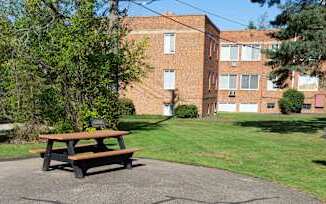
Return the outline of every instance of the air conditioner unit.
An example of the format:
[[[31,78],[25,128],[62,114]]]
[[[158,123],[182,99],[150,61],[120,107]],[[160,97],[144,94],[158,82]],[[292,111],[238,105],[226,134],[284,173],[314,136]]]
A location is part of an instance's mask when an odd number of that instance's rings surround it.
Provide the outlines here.
[[[238,62],[236,61],[232,61],[231,64],[232,67],[237,67],[238,66]]]
[[[229,97],[235,97],[236,96],[236,92],[234,91],[229,91]]]

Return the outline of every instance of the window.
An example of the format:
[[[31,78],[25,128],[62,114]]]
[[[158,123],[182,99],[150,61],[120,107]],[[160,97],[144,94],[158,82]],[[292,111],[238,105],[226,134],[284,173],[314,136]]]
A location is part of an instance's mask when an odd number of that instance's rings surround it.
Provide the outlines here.
[[[299,76],[298,83],[298,89],[302,91],[317,91],[318,89],[319,79],[317,77],[305,76]]]
[[[212,73],[210,71],[208,74],[208,90],[211,90],[212,77]]]
[[[221,61],[238,61],[239,46],[237,45],[222,45],[221,48],[221,57],[220,55]]]
[[[280,48],[280,44],[278,43],[274,43],[273,45],[272,43],[270,47],[271,49],[272,50],[274,51]]]
[[[258,75],[241,75],[241,89],[250,90],[256,90],[258,89],[259,77]]]
[[[213,52],[213,40],[211,39],[209,39],[209,56],[211,59]]]
[[[310,110],[312,106],[312,104],[303,104],[302,108],[308,110]]]
[[[237,106],[236,104],[220,103],[218,105],[218,111],[223,112],[236,112],[237,110]]]
[[[167,90],[174,90],[175,88],[175,70],[164,70],[164,89]]]
[[[219,47],[217,43],[216,42],[215,48],[216,46],[216,59],[219,60],[219,48],[218,50]]]
[[[257,44],[250,44],[246,45],[243,45],[242,48],[242,55],[241,59],[244,61],[259,61],[261,57],[261,46]]]
[[[221,75],[219,81],[219,89],[222,90],[235,90],[237,86],[236,87],[237,75],[231,74],[224,74],[226,75]]]
[[[325,104],[325,95],[320,94],[316,94],[318,95],[315,95],[315,108],[324,108]]]
[[[239,104],[239,112],[258,112],[258,104]]]
[[[171,104],[164,104],[163,109],[163,115],[166,116],[172,116],[173,114],[173,110],[174,106]]]
[[[275,107],[275,103],[267,103],[267,109],[274,109]]]
[[[218,80],[219,82],[218,78],[218,74],[216,72],[215,79],[215,90],[218,90]]]
[[[280,89],[280,87],[274,82],[272,81],[274,80],[267,80],[267,90],[270,91],[274,91]]]
[[[175,33],[165,33],[164,36],[164,53],[167,54],[171,54],[175,53],[175,45],[176,37]]]

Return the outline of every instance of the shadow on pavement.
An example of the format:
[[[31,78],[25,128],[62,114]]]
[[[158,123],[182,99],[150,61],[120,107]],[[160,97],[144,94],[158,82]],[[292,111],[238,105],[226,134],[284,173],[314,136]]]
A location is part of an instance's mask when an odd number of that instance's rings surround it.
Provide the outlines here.
[[[243,204],[248,203],[265,200],[275,199],[279,199],[279,197],[267,197],[252,199],[243,201],[225,202],[208,202],[194,199],[179,197],[170,196],[166,196],[167,198],[167,199],[160,201],[152,203],[153,204],[160,204],[169,202],[174,201],[180,200],[181,201],[186,201],[199,203],[208,204]]]
[[[37,203],[41,202],[44,203],[59,204],[63,204],[62,202],[49,200],[42,199],[38,199],[25,197],[20,197],[20,199],[31,201],[37,202]]]
[[[107,173],[116,171],[123,170],[126,168],[124,167],[115,167],[117,168],[113,168],[101,170],[96,171],[96,169],[97,168],[90,168],[90,170],[95,170],[95,171],[88,172],[84,175],[87,176],[89,176],[99,174]],[[51,164],[49,171],[57,170],[61,170],[69,172],[74,172],[70,164],[66,163],[62,163],[64,164],[52,165]],[[144,164],[134,164],[133,163],[132,168],[142,167],[143,166],[147,166]],[[102,166],[102,167],[106,167],[111,165],[104,165],[106,166]],[[135,158],[133,161],[137,161]]]

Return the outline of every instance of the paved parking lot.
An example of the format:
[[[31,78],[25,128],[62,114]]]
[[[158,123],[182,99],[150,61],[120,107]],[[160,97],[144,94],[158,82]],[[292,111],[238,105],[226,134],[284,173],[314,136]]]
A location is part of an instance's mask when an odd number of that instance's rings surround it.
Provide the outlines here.
[[[42,160],[37,158],[30,159],[4,162],[0,162],[0,203],[48,203],[53,204],[76,203],[84,203],[91,204],[95,203],[134,204],[141,204],[145,203],[156,204],[167,204],[186,203],[193,204],[197,203],[206,204],[220,204],[273,203],[282,203],[286,204],[291,203],[299,204],[322,203],[309,195],[268,182],[257,179],[239,175],[216,169],[184,165],[158,161],[141,159],[134,162],[136,166],[131,170],[119,169],[118,166],[108,166],[95,169],[89,172],[91,174],[83,179],[75,179],[72,172],[65,170],[54,170],[47,172],[40,171]]]

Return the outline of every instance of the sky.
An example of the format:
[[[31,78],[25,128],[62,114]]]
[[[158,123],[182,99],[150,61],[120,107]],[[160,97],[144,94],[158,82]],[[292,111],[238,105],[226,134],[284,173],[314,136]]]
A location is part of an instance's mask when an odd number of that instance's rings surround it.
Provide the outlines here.
[[[262,7],[258,4],[251,3],[250,0],[181,0],[183,1],[218,15],[235,20],[247,25],[251,20],[255,21],[266,12],[269,20],[273,20],[276,15],[280,12],[278,8],[274,7],[269,8],[266,6]],[[195,9],[189,7],[173,0],[159,0],[145,6],[161,13],[172,12],[178,15],[187,14],[204,14],[204,13]],[[139,6],[132,3],[124,2],[119,3],[121,8],[128,8],[129,12],[128,13],[129,16],[142,16],[157,15],[150,12]],[[224,20],[216,16],[208,15],[209,17],[215,24],[218,27],[222,30],[237,30],[245,28],[244,26]]]

